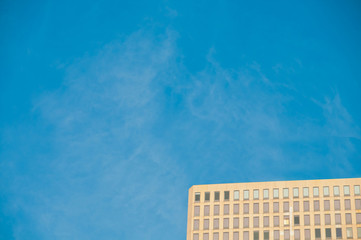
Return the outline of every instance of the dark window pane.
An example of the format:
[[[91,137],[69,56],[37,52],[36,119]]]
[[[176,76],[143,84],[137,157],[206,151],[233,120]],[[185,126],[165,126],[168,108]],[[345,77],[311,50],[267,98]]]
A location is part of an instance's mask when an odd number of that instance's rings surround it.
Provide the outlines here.
[[[294,225],[299,225],[300,224],[300,220],[299,216],[294,216]]]
[[[321,238],[321,229],[315,229],[315,238]]]
[[[331,238],[331,228],[326,228],[326,238]]]
[[[259,240],[259,231],[254,231],[254,240]]]
[[[229,191],[225,191],[224,194],[224,200],[229,200]]]
[[[200,201],[200,193],[198,192],[196,193],[195,194],[195,201],[198,202]]]
[[[220,192],[215,192],[215,199],[213,200],[218,201],[220,200]]]
[[[336,228],[336,237],[340,239],[341,237],[342,239],[342,229],[340,228]]]
[[[205,192],[205,201],[210,201],[210,192]]]
[[[264,238],[262,239],[266,240],[269,240],[269,231],[264,231]]]

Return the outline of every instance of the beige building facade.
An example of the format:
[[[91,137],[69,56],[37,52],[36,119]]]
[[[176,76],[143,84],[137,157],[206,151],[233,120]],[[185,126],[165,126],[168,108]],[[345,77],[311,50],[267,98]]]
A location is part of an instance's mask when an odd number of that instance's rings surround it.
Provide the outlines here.
[[[347,179],[308,180],[296,181],[259,182],[241,183],[200,185],[192,186],[189,190],[187,232],[187,240],[303,240],[326,239],[361,239],[361,197],[360,192],[361,178],[351,178]]]

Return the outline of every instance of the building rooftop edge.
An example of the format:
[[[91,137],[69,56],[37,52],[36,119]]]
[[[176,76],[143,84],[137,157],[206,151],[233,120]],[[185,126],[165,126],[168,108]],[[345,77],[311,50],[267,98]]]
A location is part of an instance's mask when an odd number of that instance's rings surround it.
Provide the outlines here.
[[[314,181],[319,181],[338,180],[354,180],[358,179],[361,180],[361,177],[351,177],[349,178],[339,178],[321,179],[316,179],[298,180],[285,180],[269,181],[251,182],[238,182],[224,183],[220,183],[202,184],[198,184],[192,185],[189,189],[189,190],[194,187],[197,186],[217,185],[221,185],[240,184],[246,184],[265,183],[269,183],[288,182],[295,182]]]

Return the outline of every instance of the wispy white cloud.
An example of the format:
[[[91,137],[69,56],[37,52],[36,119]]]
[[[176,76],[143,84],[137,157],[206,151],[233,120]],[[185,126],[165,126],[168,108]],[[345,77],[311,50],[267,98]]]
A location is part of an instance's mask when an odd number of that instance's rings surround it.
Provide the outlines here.
[[[61,89],[43,95],[34,102],[34,114],[40,114],[38,124],[20,133],[24,138],[20,142],[31,148],[37,144],[25,140],[34,139],[43,143],[41,150],[26,150],[22,156],[31,153],[31,165],[19,157],[16,163],[8,161],[0,166],[15,176],[14,184],[5,188],[11,195],[12,204],[9,211],[20,211],[35,224],[30,227],[42,239],[94,239],[99,238],[114,239],[185,239],[187,189],[191,184],[230,181],[263,180],[294,178],[301,176],[319,177],[324,168],[330,170],[329,176],[336,177],[355,174],[348,157],[359,154],[351,139],[360,139],[360,129],[342,104],[339,96],[316,101],[314,96],[302,96],[295,88],[277,83],[262,71],[262,66],[255,62],[236,69],[223,68],[209,53],[207,66],[200,72],[192,73],[183,65],[176,44],[176,32],[168,31],[162,35],[156,35],[151,32],[139,31],[125,39],[112,42],[94,56],[85,56],[67,67],[67,76]],[[23,239],[31,225],[14,224],[15,239]],[[302,104],[309,104],[316,115],[302,108]]]

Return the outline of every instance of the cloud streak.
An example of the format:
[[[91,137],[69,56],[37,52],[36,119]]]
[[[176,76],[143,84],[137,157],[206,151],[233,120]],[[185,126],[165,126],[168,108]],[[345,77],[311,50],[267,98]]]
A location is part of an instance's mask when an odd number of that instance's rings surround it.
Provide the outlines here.
[[[0,186],[7,194],[8,203],[1,206],[12,216],[17,211],[26,216],[29,222],[13,222],[13,239],[23,239],[30,232],[39,239],[109,239],[184,239],[186,230],[186,213],[187,189],[191,184],[240,181],[254,181],[297,178],[302,173],[310,178],[323,177],[342,177],[356,174],[355,165],[348,159],[360,157],[360,151],[353,141],[360,141],[360,129],[342,104],[339,95],[319,101],[326,96],[304,96],[293,88],[281,85],[265,74],[257,63],[246,64],[238,69],[227,69],[209,55],[205,69],[196,73],[189,72],[182,62],[181,54],[177,48],[177,33],[169,30],[159,36],[146,31],[139,31],[124,39],[110,43],[94,56],[86,56],[67,67],[67,77],[62,88],[42,95],[35,102],[33,112],[38,117],[36,125],[32,125],[27,129],[10,129],[7,134],[3,133],[3,141],[20,143],[29,147],[18,153],[4,151],[2,155],[6,160],[0,165],[4,182],[12,184]],[[301,107],[302,104],[310,104],[317,114],[313,114]],[[331,171],[329,175],[321,175],[325,168]],[[31,155],[31,164],[23,157],[27,155]]]

